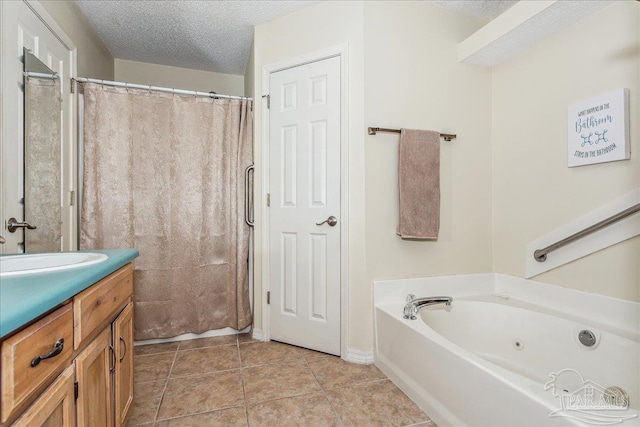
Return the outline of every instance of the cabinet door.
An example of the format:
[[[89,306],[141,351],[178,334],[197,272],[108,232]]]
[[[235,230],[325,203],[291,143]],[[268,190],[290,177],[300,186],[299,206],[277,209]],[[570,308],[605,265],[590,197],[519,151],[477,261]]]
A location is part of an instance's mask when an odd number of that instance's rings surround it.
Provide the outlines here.
[[[116,426],[123,426],[133,401],[133,389],[134,385],[133,376],[133,303],[129,303],[113,323],[113,339],[116,357],[115,378],[114,384],[115,392],[115,408]]]
[[[111,427],[113,423],[112,388],[111,379],[113,353],[110,345],[111,339],[110,328],[106,328],[75,358],[76,373],[78,385],[77,414],[77,422],[79,426],[102,427]]]
[[[73,365],[66,369],[40,397],[31,405],[14,425],[14,427],[71,427],[76,426],[76,419],[74,409],[74,378]]]

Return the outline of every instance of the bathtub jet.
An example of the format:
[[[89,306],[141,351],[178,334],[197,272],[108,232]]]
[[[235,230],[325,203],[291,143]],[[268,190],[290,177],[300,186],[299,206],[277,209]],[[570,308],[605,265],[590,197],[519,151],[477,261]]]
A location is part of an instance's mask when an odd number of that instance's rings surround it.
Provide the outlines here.
[[[448,296],[426,297],[422,298],[415,298],[415,295],[409,294],[406,299],[406,304],[403,311],[403,315],[404,319],[417,320],[416,314],[423,308],[428,306],[440,304],[444,304],[447,306],[451,306],[453,299],[452,297]]]

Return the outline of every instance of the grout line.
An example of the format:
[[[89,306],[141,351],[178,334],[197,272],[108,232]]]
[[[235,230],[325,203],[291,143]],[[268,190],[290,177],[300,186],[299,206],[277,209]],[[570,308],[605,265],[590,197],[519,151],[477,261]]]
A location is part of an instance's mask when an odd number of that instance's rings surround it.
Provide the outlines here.
[[[160,400],[152,421],[155,426],[159,412],[159,411],[163,402],[168,385],[168,383],[170,380],[172,371],[174,366],[177,359],[178,350],[176,349],[174,357],[166,379],[165,385],[162,392]]]
[[[331,401],[331,400],[327,394],[326,391],[318,379],[315,373],[311,367],[309,365],[309,369],[314,377],[320,388],[321,393],[322,393],[329,404],[334,413],[336,420],[342,425],[346,424],[345,423],[341,416],[336,409]],[[308,366],[308,361],[307,364]]]
[[[191,374],[172,377],[171,376],[168,378],[173,380],[189,378],[202,376],[205,375],[218,374],[230,372],[235,371],[237,371],[241,369],[241,367],[235,367],[237,368],[221,369],[223,370],[213,371],[208,371]]]
[[[235,408],[238,408],[244,405],[237,405],[233,406],[226,406],[219,408],[197,412],[181,415],[173,417],[166,418],[159,420],[156,421],[156,423],[184,418],[205,414],[222,411]]]
[[[236,338],[236,343],[238,355],[238,359],[240,366],[240,377],[243,394],[243,400],[245,411],[245,415],[247,426],[250,427],[249,425],[248,404],[246,396],[246,394],[244,382],[244,377],[243,373],[244,369],[242,367],[242,363],[240,351],[240,344],[238,338]]]

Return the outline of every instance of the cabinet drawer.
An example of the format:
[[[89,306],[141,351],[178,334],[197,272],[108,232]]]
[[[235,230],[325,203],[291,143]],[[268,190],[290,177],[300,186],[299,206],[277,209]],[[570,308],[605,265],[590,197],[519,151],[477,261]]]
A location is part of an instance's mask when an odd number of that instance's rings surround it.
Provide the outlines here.
[[[88,338],[92,337],[113,320],[118,312],[130,299],[133,292],[133,272],[132,265],[128,264],[74,297],[73,302],[74,332],[74,345],[76,349],[80,348]]]
[[[2,419],[3,423],[19,408],[43,388],[66,367],[73,352],[73,320],[72,307],[69,303],[30,326],[2,342],[1,352],[2,356]],[[37,356],[50,356],[41,360]]]

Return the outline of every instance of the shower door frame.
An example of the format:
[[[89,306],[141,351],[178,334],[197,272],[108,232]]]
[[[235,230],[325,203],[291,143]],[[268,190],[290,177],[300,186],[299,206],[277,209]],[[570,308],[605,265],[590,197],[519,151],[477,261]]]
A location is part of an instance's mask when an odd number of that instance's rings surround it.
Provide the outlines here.
[[[347,43],[262,66],[262,90],[263,94],[262,111],[262,138],[261,142],[262,158],[261,190],[262,198],[262,228],[261,235],[262,239],[261,262],[262,266],[261,285],[262,331],[254,331],[259,332],[256,337],[266,341],[270,341],[270,318],[267,293],[270,289],[270,254],[269,224],[270,218],[269,211],[266,202],[269,191],[270,155],[269,149],[270,139],[270,117],[267,105],[263,98],[269,94],[270,82],[270,74],[335,57],[340,57],[340,134],[341,138],[340,155],[340,221],[341,225],[340,236],[341,241],[340,268],[340,357],[345,360],[350,360],[348,344],[349,340],[349,228],[349,149],[348,96],[349,92],[348,75],[348,46]]]

